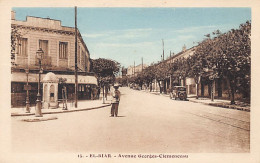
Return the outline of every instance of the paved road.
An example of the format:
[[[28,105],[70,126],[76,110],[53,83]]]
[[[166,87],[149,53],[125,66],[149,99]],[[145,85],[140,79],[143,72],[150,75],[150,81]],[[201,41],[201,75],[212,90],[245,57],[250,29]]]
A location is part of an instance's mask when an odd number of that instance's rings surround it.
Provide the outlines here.
[[[147,153],[174,153],[221,152],[249,152],[250,136],[250,113],[242,111],[225,109],[186,101],[178,101],[172,100],[162,95],[156,95],[145,92],[133,90],[126,88],[120,88],[122,93],[121,102],[119,106],[119,117],[109,117],[110,107],[103,108],[95,110],[61,114],[55,114],[59,119],[39,122],[23,122],[19,120],[26,117],[12,117],[12,146],[14,152],[104,152]],[[55,116],[53,115],[44,115],[47,116]]]

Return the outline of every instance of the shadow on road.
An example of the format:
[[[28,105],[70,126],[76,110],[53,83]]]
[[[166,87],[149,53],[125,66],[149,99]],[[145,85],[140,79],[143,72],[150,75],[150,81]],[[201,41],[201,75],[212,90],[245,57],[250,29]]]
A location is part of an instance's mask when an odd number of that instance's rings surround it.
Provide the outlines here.
[[[122,117],[126,117],[124,116],[116,116],[120,118]],[[109,116],[112,117],[114,116]]]

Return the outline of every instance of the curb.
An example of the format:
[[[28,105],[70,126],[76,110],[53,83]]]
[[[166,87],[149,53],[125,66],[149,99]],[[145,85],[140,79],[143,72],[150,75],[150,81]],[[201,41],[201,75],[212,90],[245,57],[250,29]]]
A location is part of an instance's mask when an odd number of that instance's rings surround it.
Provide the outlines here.
[[[59,118],[55,117],[51,117],[49,118],[41,118],[27,119],[23,119],[20,121],[29,122],[38,122],[42,121],[55,120]]]
[[[250,109],[249,109],[242,107],[237,106],[227,105],[220,103],[205,103],[189,99],[189,101],[196,103],[202,103],[203,104],[212,106],[225,108],[238,110],[243,111],[250,112]]]
[[[92,110],[101,108],[106,107],[111,105],[112,104],[108,104],[106,105],[101,106],[90,108],[81,109],[73,110],[66,110],[54,112],[45,112],[41,114],[52,114],[63,113],[76,112],[81,111]],[[11,116],[28,116],[35,115],[35,113],[31,113],[27,114],[23,113],[24,114],[11,114]]]

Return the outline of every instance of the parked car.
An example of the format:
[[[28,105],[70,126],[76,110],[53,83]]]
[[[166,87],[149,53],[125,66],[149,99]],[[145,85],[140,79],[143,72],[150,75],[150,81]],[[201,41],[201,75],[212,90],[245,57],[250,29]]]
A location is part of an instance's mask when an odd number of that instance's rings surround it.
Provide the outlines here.
[[[183,100],[187,100],[187,96],[186,89],[184,86],[174,86],[171,92],[170,93],[170,99],[176,99],[174,100],[178,99]]]

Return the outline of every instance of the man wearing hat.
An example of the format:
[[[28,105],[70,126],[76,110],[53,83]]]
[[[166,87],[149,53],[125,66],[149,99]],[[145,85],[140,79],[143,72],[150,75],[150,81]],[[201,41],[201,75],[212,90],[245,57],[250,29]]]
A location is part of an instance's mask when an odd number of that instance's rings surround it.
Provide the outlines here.
[[[114,92],[112,92],[112,100],[111,104],[112,102],[111,111],[111,117],[112,117],[116,116],[117,118],[118,113],[118,109],[120,98],[120,91],[118,90],[119,86],[120,85],[116,84],[114,86],[115,91],[114,89]]]

